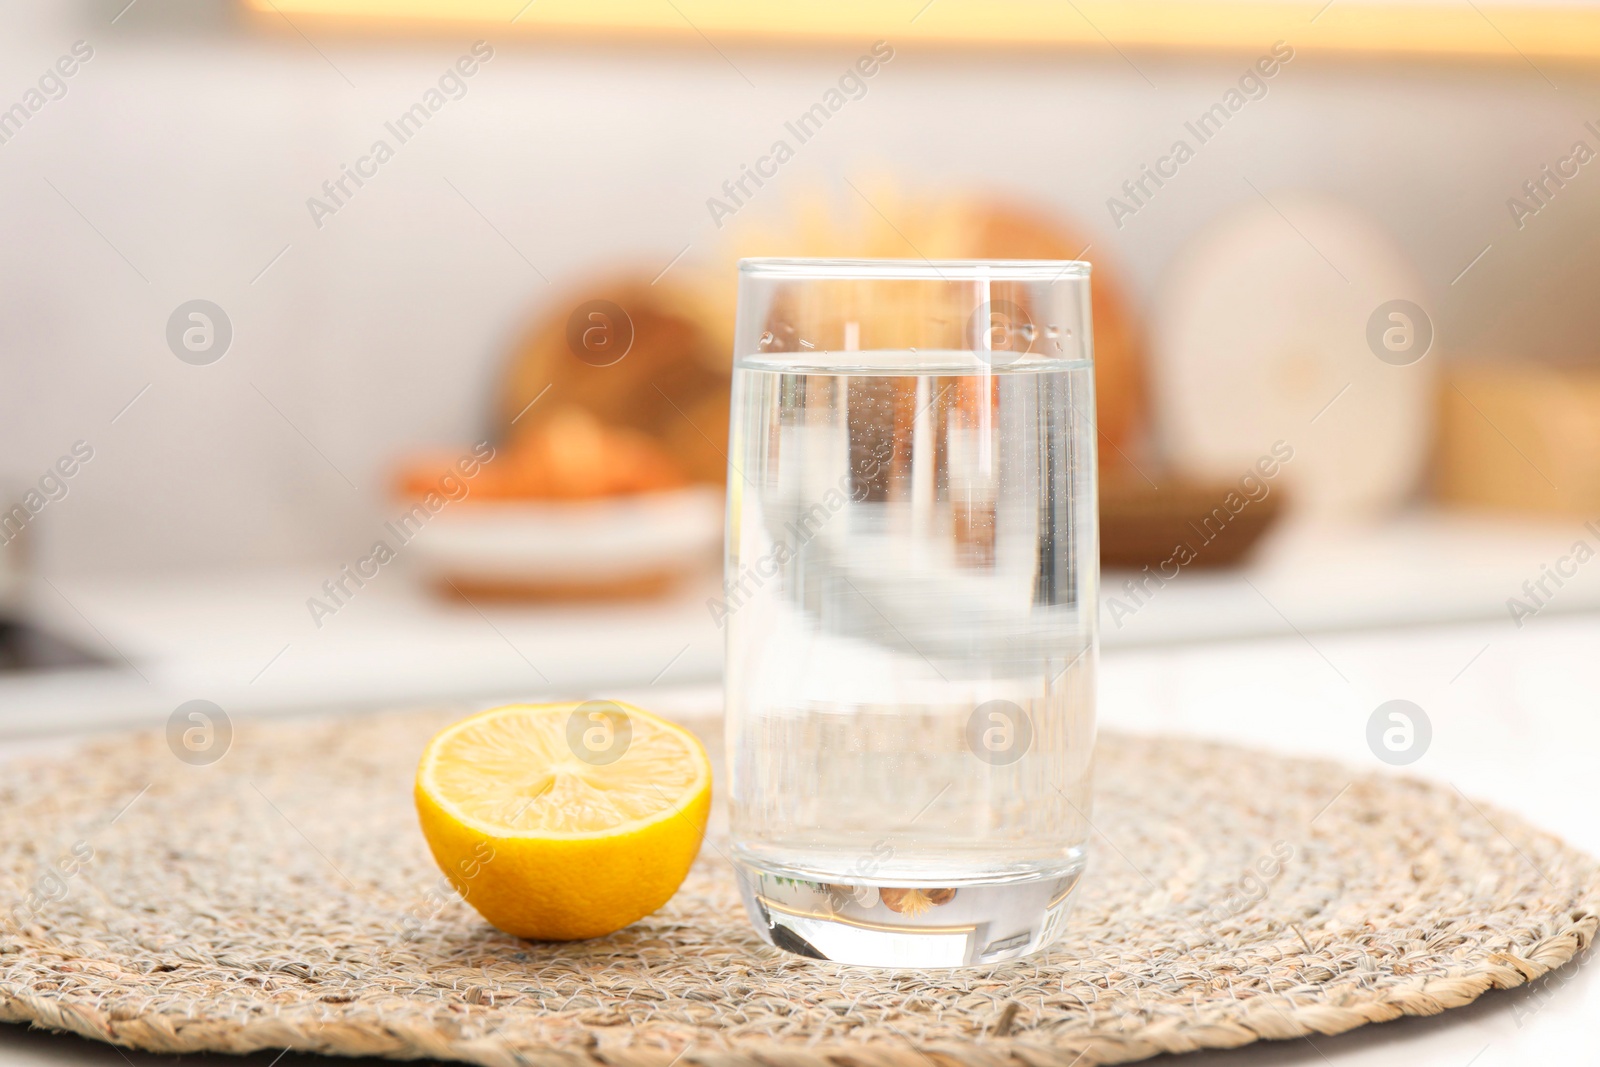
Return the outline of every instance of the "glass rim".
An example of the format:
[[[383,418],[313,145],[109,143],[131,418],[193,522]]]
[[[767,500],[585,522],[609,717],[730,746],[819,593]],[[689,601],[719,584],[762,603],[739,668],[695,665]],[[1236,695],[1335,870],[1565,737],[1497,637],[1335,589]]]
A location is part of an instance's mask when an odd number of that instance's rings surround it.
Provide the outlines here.
[[[1092,270],[1091,262],[1079,260],[983,259],[944,259],[940,260],[873,258],[749,257],[739,259],[740,276],[780,279],[818,280],[1044,281],[1088,278]]]

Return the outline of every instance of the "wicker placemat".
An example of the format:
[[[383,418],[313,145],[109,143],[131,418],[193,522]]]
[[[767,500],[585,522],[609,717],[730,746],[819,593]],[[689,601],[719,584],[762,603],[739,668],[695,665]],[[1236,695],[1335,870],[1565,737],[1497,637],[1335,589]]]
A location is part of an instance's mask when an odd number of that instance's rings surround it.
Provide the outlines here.
[[[948,1067],[953,1063],[1045,1067],[1123,1062],[1169,1052],[1342,1032],[1360,1024],[1461,1006],[1490,988],[1516,986],[1568,961],[1595,934],[1600,871],[1593,860],[1450,787],[1187,740],[1103,736],[1098,763],[1095,854],[1065,939],[1037,959],[955,972],[880,972],[813,963],[764,948],[747,924],[714,833],[684,888],[663,911],[607,939],[564,945],[523,942],[492,930],[442,886],[417,830],[409,792],[416,754],[451,712],[240,726],[225,759],[208,767],[182,764],[159,735],[100,743],[74,757],[5,766],[0,781],[0,1016],[150,1050],[246,1052],[266,1048],[557,1067],[757,1067]],[[715,750],[717,723],[702,730]]]

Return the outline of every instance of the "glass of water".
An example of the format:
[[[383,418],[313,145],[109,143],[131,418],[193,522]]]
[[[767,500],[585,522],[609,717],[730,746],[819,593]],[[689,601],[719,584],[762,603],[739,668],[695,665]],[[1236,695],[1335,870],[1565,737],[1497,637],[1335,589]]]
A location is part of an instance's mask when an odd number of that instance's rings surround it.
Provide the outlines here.
[[[727,633],[726,701],[733,862],[751,919],[769,943],[804,956],[854,964],[931,967],[985,964],[1037,951],[1057,937],[1084,864],[1090,805],[1098,568],[1095,433],[1088,264],[1076,262],[754,259],[741,262],[730,443],[724,592],[711,606]]]

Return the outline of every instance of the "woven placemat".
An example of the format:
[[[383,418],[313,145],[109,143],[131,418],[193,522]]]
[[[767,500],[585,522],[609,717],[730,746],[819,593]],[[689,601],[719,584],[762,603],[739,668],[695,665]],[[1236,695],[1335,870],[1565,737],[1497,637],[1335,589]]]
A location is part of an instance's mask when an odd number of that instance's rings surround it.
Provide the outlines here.
[[[180,763],[159,734],[99,743],[72,757],[6,765],[0,781],[0,1016],[147,1050],[247,1052],[266,1048],[557,1067],[891,1067],[1092,1065],[1271,1038],[1310,1038],[1408,1014],[1433,1014],[1536,977],[1572,958],[1595,934],[1600,872],[1592,859],[1451,787],[1189,740],[1103,736],[1098,757],[1094,855],[1064,940],[1038,958],[960,971],[882,972],[815,963],[765,948],[748,925],[714,831],[682,890],[662,911],[610,937],[577,944],[528,943],[496,932],[443,886],[417,829],[409,788],[423,742],[455,713],[437,711],[239,726],[225,759],[205,767]],[[716,751],[718,723],[694,724]]]

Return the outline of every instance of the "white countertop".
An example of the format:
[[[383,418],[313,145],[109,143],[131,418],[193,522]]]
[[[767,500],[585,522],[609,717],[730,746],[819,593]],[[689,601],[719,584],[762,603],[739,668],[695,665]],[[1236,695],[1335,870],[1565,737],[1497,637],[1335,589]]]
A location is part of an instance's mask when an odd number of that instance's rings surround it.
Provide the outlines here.
[[[48,625],[126,666],[119,670],[0,676],[0,738],[104,725],[160,723],[183,701],[206,698],[234,714],[297,708],[582,695],[598,688],[705,681],[720,677],[722,635],[706,605],[718,587],[710,575],[652,603],[528,607],[444,601],[412,582],[404,571],[386,572],[318,626],[307,607],[333,569],[304,568],[214,575],[52,579],[34,583],[30,602]],[[1422,512],[1375,527],[1288,527],[1275,532],[1247,568],[1222,571],[1188,569],[1136,599],[1125,587],[1134,576],[1109,571],[1102,580],[1101,642],[1104,649],[1393,627],[1476,619],[1511,622],[1505,602],[1581,537],[1600,542],[1576,521],[1512,522]],[[1553,593],[1536,619],[1600,608],[1600,561],[1593,561]]]
[[[1182,732],[1235,740],[1278,751],[1332,756],[1364,769],[1383,769],[1365,746],[1365,721],[1377,703],[1397,696],[1413,700],[1433,721],[1433,745],[1409,771],[1453,784],[1563,836],[1592,853],[1600,853],[1600,779],[1592,768],[1600,744],[1600,655],[1600,616],[1539,617],[1520,630],[1503,621],[1353,634],[1319,634],[1163,648],[1111,648],[1101,658],[1101,712],[1104,725],[1122,729]],[[1209,1053],[1183,1060],[1200,1067],[1228,1064],[1449,1065],[1453,1067],[1594,1062],[1600,1055],[1591,1020],[1600,1016],[1600,982],[1593,967],[1582,963],[1528,989],[1489,993],[1474,1005],[1433,1019],[1411,1019],[1368,1027],[1343,1036],[1265,1044],[1234,1052]],[[0,1027],[0,1067],[37,1063],[121,1064],[123,1053],[84,1042]],[[715,688],[669,688],[662,682],[636,698],[667,712],[715,698]],[[61,737],[0,744],[0,755],[66,743]],[[169,1059],[127,1054],[140,1067]],[[192,1062],[234,1064],[238,1059],[195,1057]],[[1120,862],[1114,849],[1102,849],[1100,862]]]
[[[1420,704],[1433,723],[1432,747],[1408,772],[1454,784],[1600,855],[1600,777],[1592,769],[1600,738],[1600,614],[1577,613],[1595,604],[1596,576],[1582,573],[1519,629],[1506,614],[1503,600],[1580,534],[1534,535],[1513,550],[1504,536],[1459,529],[1444,535],[1421,524],[1323,550],[1315,573],[1306,573],[1310,540],[1235,575],[1182,574],[1119,632],[1108,624],[1100,674],[1101,722],[1117,729],[1186,733],[1233,740],[1272,750],[1337,758],[1359,768],[1384,770],[1365,745],[1365,722],[1378,703],[1398,697]],[[72,743],[63,733],[128,720],[162,722],[178,698],[207,697],[245,715],[281,702],[362,705],[450,698],[459,702],[562,689],[628,697],[669,714],[714,698],[720,638],[699,595],[655,607],[532,612],[440,607],[401,586],[358,599],[318,632],[304,612],[305,582],[288,574],[182,586],[156,583],[61,583],[61,589],[150,679],[66,677],[0,684],[0,723],[15,736],[0,743],[0,757]],[[1600,1062],[1592,1020],[1600,1016],[1600,979],[1582,962],[1521,991],[1491,992],[1474,1005],[1431,1019],[1406,1019],[1314,1041],[1272,1042],[1184,1059],[1197,1067],[1231,1064],[1445,1065],[1453,1067]],[[74,1039],[0,1027],[0,1067],[34,1063],[153,1064],[171,1059],[122,1052]],[[1182,644],[1139,643],[1127,633],[1134,623],[1178,629],[1178,619],[1206,615],[1213,622]],[[1424,608],[1478,621],[1419,625]],[[1396,583],[1362,594],[1356,573]],[[228,604],[270,606],[243,619],[228,616]],[[1393,548],[1405,542],[1431,549],[1431,562]],[[184,1062],[238,1064],[239,1058],[192,1057]],[[1115,849],[1101,848],[1099,862],[1119,862]],[[1481,550],[1486,570],[1464,565]],[[1263,615],[1244,596],[1269,603]],[[1429,608],[1419,590],[1440,594]],[[1372,612],[1392,600],[1387,617]]]

